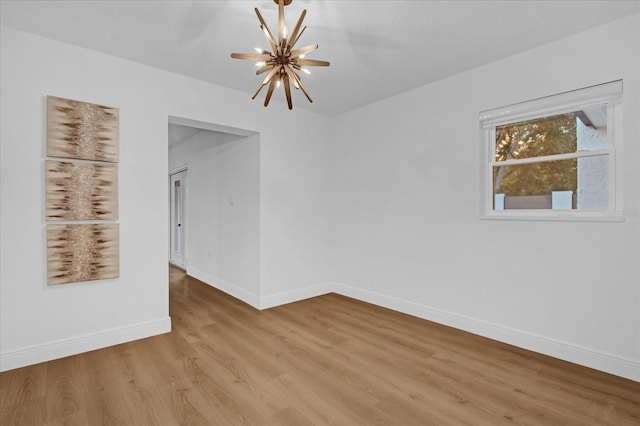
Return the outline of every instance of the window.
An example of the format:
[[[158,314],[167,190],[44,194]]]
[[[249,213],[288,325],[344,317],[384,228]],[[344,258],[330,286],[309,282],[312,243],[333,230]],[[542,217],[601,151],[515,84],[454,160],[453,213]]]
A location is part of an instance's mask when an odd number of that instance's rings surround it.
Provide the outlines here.
[[[481,217],[492,219],[603,220],[622,220],[621,175],[619,160],[615,152],[621,148],[622,102],[622,80],[481,112],[479,116],[481,131]]]

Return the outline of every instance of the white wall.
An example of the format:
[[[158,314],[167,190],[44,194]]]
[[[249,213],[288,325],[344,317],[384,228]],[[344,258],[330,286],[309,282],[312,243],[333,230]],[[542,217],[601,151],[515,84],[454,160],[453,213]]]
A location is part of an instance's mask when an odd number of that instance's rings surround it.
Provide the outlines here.
[[[638,213],[640,185],[640,15],[636,15],[460,74],[337,117],[331,156],[331,189],[332,269],[339,291],[380,304],[584,364],[640,380],[640,233]],[[629,214],[624,223],[485,221],[479,219],[479,111],[623,78],[624,82],[624,178],[624,202]]]
[[[326,161],[317,162],[317,156],[325,158],[329,119],[300,109],[289,111],[276,103],[265,109],[260,102],[252,102],[249,95],[99,53],[2,27],[0,69],[1,93],[1,158],[0,347],[0,366],[2,370],[162,332],[169,330],[167,265],[168,227],[167,169],[168,165],[167,127],[169,115],[260,132],[260,180],[263,184],[260,206],[260,250],[269,254],[260,258],[261,295],[288,294],[299,289],[299,278],[304,277],[305,287],[327,282],[321,239],[326,235],[327,225],[323,199],[297,195],[324,185]],[[45,95],[52,95],[120,107],[120,279],[47,287],[44,216]],[[301,218],[309,228],[286,228],[280,213],[285,202],[287,216]],[[316,258],[298,261],[301,254],[318,253]]]
[[[258,134],[218,146],[212,146],[221,137],[212,137],[211,132],[201,132],[176,147],[171,153],[186,145],[192,153],[184,161],[188,168],[186,217],[186,233],[187,245],[185,263],[188,274],[206,282],[256,306],[260,304],[260,217],[260,151]],[[198,149],[207,138],[210,146],[206,151]]]
[[[2,370],[29,363],[155,334],[169,330],[166,254],[167,241],[166,148],[166,119],[162,120],[163,93],[154,86],[154,82],[128,63],[2,28],[1,39],[1,207],[0,338]],[[120,232],[120,279],[48,287],[46,283],[46,255],[44,209],[44,160],[46,153],[46,94],[113,106],[120,108],[119,214]]]
[[[327,258],[329,252],[328,243],[328,194],[332,189],[328,184],[328,150],[332,135],[331,118],[316,121],[310,128],[308,123],[291,119],[282,127],[283,137],[271,141],[270,149],[264,149],[264,136],[261,132],[261,223],[260,227],[261,241],[261,309],[298,299],[317,295],[328,291],[326,283],[330,281],[330,273]],[[325,281],[319,281],[317,277],[323,277]]]

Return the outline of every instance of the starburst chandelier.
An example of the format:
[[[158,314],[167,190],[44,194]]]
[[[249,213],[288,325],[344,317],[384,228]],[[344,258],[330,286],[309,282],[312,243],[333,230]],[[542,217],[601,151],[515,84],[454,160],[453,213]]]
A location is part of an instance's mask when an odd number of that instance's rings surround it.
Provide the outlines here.
[[[263,106],[267,107],[274,91],[281,83],[284,87],[289,110],[293,108],[291,96],[291,83],[297,89],[301,90],[310,102],[314,102],[302,84],[298,71],[309,74],[307,66],[330,66],[329,62],[304,58],[306,54],[318,48],[317,43],[293,50],[293,48],[306,28],[300,29],[307,10],[303,10],[291,35],[287,37],[284,15],[284,6],[290,4],[293,0],[274,0],[278,5],[279,16],[278,23],[278,41],[276,41],[263,18],[259,10],[254,8],[260,23],[260,27],[264,33],[271,48],[271,52],[256,47],[257,53],[232,53],[231,58],[253,60],[259,68],[256,72],[256,75],[268,73],[251,99],[254,99],[265,86],[269,86]]]

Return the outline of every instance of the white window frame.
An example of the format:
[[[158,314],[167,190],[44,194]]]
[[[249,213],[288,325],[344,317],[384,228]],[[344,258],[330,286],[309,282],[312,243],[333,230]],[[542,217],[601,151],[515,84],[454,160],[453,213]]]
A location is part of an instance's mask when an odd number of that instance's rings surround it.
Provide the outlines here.
[[[622,202],[622,171],[621,167],[622,137],[622,80],[611,82],[520,103],[483,111],[479,113],[481,147],[480,152],[480,219],[529,220],[604,221],[624,221]],[[493,167],[578,158],[608,154],[609,164],[609,204],[607,208],[595,210],[555,210],[547,209],[525,210],[494,210],[493,177]],[[495,161],[495,138],[497,126],[577,111],[589,106],[607,104],[607,147],[603,149],[515,160]]]

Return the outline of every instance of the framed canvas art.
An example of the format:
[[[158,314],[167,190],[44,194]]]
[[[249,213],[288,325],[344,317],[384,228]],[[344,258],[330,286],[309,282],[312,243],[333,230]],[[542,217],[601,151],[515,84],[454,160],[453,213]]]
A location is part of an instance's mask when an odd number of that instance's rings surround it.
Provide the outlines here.
[[[46,219],[50,221],[71,220],[118,220],[118,169],[117,165],[106,163],[94,163],[59,161],[46,160],[45,164],[46,192]]]
[[[54,157],[111,162],[119,162],[119,109],[111,107],[51,96],[47,96],[47,156]]]
[[[47,266],[48,284],[53,285],[95,280],[109,279],[119,277],[119,224],[61,224],[59,225],[47,225]]]

